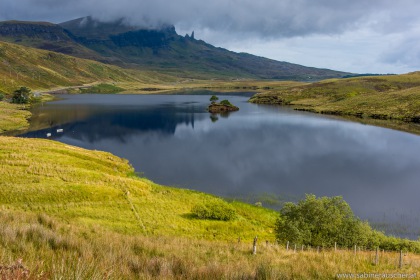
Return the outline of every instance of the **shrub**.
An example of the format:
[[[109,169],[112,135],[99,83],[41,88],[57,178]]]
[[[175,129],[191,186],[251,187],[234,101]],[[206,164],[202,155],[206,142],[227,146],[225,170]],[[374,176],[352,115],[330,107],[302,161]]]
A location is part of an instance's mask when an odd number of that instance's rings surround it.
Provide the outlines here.
[[[369,238],[372,234],[372,230],[368,224],[361,221],[354,215],[349,205],[340,197],[327,197],[317,198],[313,195],[307,195],[305,200],[301,201],[297,204],[287,202],[281,210],[276,225],[276,233],[279,240],[285,240],[296,243],[305,244],[313,246],[332,246],[336,241],[338,245],[349,247],[355,244],[362,245],[367,245]]]
[[[0,92],[0,100],[1,102],[4,98],[4,94]]]
[[[228,106],[234,106],[227,100],[222,100],[220,103],[220,104]]]
[[[234,208],[230,205],[222,200],[217,200],[219,201],[214,201],[208,202],[204,204],[195,205],[191,211],[197,218],[204,219],[220,220],[224,221],[233,220],[236,216],[236,212]]]
[[[351,247],[355,245],[371,249],[378,247],[388,250],[399,250],[401,249],[416,252],[420,250],[420,242],[388,236],[381,232],[372,229],[368,223],[360,220],[353,213],[349,205],[340,197],[325,197],[317,198],[313,195],[307,195],[305,200],[300,201],[296,204],[292,203],[286,203],[280,212],[275,228],[277,239],[281,241],[289,241],[293,243],[317,246],[332,247],[336,241],[338,246],[347,247]]]
[[[30,89],[26,87],[22,87],[19,89],[14,91],[12,99],[12,103],[22,104],[26,104],[30,103],[33,96]]]

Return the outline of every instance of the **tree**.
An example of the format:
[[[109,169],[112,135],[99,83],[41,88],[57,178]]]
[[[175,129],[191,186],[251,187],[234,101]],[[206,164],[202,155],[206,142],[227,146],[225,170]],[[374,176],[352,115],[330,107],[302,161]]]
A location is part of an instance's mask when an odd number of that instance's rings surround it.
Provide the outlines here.
[[[22,87],[19,89],[14,91],[12,99],[12,103],[23,104],[29,104],[33,96],[30,89],[26,87]]]
[[[219,98],[217,96],[213,95],[212,97],[211,95],[210,101],[213,102],[217,101]]]
[[[349,205],[344,201],[342,197],[324,197],[318,198],[314,195],[307,195],[305,199],[296,204],[287,202],[281,210],[276,225],[276,235],[279,240],[314,246],[322,246],[329,247],[334,246],[335,241],[339,246],[352,246],[356,244],[364,246],[370,244],[376,243],[371,238],[373,232],[369,225],[355,217]]]

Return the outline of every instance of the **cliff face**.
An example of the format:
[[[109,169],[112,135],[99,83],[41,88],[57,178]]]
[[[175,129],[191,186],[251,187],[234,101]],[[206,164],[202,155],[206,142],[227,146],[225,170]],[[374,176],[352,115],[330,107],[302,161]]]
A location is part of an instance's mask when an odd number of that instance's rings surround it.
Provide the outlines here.
[[[46,22],[35,22],[13,21],[6,21],[4,22],[0,22],[0,40],[3,41],[20,44],[26,46],[52,51],[75,56],[78,57],[91,59],[103,62],[108,62],[98,54],[74,41],[71,34],[65,29],[58,25]]]
[[[142,49],[149,48],[155,51],[161,48],[168,47],[172,39],[180,37],[176,32],[174,26],[162,26],[162,28],[156,29],[139,28],[125,25],[124,20],[120,19],[114,22],[110,23],[99,22],[94,20],[90,17],[86,17],[59,24],[60,26],[72,34],[72,38],[79,43],[90,46],[99,52],[108,53],[103,47],[105,45],[111,49],[132,47]]]
[[[126,33],[110,36],[110,37],[114,44],[120,47],[132,46],[139,47],[148,47],[153,49],[167,47],[170,41],[173,37],[177,35],[176,32],[174,35],[171,31],[175,32],[175,29],[165,29],[163,30],[141,30],[131,31]]]
[[[47,23],[20,22],[18,21],[8,21],[0,23],[0,36],[7,37],[12,37],[16,40],[23,39],[23,37],[35,39],[39,39],[51,41],[55,42],[60,41],[70,41],[72,40],[64,29],[58,25]]]

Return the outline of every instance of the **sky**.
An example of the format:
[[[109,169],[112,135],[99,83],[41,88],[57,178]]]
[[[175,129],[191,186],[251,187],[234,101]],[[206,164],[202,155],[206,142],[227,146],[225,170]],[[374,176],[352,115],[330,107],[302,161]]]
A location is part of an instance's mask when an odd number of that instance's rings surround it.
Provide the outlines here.
[[[165,24],[174,24],[179,35],[195,31],[195,39],[201,39],[216,46],[239,52],[245,52],[281,61],[285,61],[313,67],[326,68],[356,73],[405,73],[420,70],[420,1],[416,0],[240,0],[215,0],[209,1],[187,0],[9,0],[0,0],[0,20],[17,20],[46,21],[58,23],[89,15],[100,21],[112,21],[123,17],[128,24],[141,27],[152,28]]]

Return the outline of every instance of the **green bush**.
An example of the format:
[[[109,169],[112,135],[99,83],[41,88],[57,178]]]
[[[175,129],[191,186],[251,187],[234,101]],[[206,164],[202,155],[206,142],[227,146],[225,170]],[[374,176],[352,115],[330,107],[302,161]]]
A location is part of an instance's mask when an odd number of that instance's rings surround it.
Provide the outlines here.
[[[217,96],[213,95],[212,97],[211,95],[210,101],[213,102],[217,101],[219,98]]]
[[[353,213],[349,205],[340,197],[325,197],[317,198],[313,195],[307,195],[305,200],[300,201],[296,204],[287,202],[281,210],[276,225],[276,235],[279,240],[287,241],[314,246],[324,246],[329,247],[333,246],[336,241],[339,246],[351,247],[354,244],[366,246],[372,233],[372,230],[368,224],[359,220]]]
[[[191,212],[198,218],[202,219],[206,219],[219,220],[226,221],[234,219],[236,216],[236,212],[234,208],[226,202],[221,200],[213,201],[202,204],[196,205],[192,208]]]
[[[22,87],[19,89],[14,91],[12,98],[12,103],[22,104],[26,104],[30,103],[32,98],[33,98],[33,94],[31,93],[31,89],[30,89],[26,87]]]
[[[227,100],[222,100],[220,103],[220,104],[228,106],[234,106]]]
[[[275,227],[276,236],[278,240],[284,242],[288,241],[294,243],[315,246],[333,247],[335,242],[342,247],[351,247],[355,245],[369,249],[373,249],[377,247],[388,250],[399,250],[401,249],[416,252],[420,251],[420,242],[393,237],[385,236],[385,234],[372,229],[368,223],[361,220],[354,215],[349,205],[344,201],[342,197],[326,197],[316,198],[315,195],[307,195],[305,199],[296,204],[292,203],[286,203],[280,211],[280,214]]]
[[[1,102],[4,98],[4,94],[0,92],[0,100]]]

